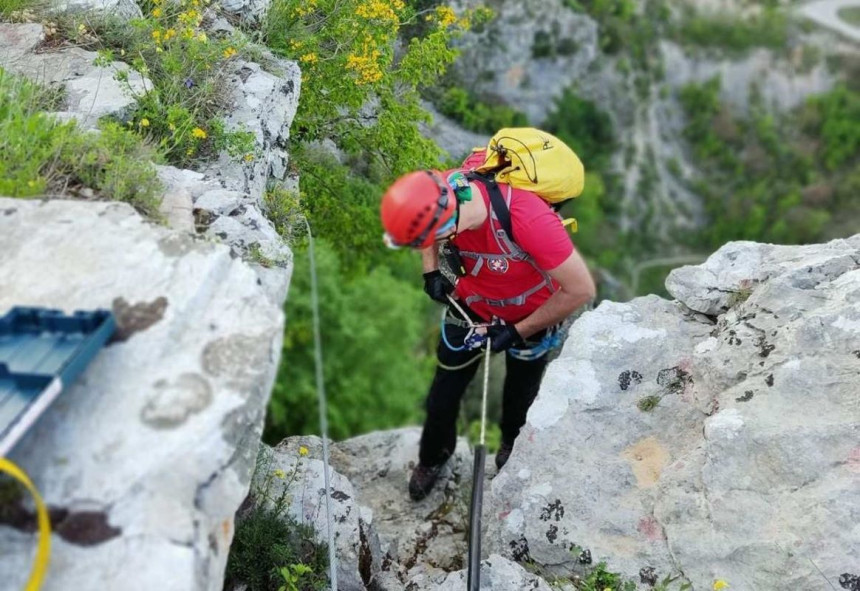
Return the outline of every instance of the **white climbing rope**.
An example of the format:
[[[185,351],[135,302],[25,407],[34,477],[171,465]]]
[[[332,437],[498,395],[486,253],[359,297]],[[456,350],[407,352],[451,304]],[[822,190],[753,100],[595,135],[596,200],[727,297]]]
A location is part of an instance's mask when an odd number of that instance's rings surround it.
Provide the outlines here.
[[[481,422],[480,441],[480,445],[485,445],[485,431],[488,389],[489,373],[491,346],[491,340],[489,336],[487,336],[486,343],[486,350],[484,362],[483,390],[482,401]]]
[[[311,281],[312,294],[311,299],[313,314],[313,324],[315,347],[315,369],[318,398],[319,413],[323,452],[325,493],[326,497],[326,511],[331,589],[333,591],[337,591],[338,587],[337,583],[336,554],[334,533],[329,468],[327,405],[323,375],[323,362],[320,329],[318,288],[314,250],[314,242],[308,220],[303,218],[308,232]]]

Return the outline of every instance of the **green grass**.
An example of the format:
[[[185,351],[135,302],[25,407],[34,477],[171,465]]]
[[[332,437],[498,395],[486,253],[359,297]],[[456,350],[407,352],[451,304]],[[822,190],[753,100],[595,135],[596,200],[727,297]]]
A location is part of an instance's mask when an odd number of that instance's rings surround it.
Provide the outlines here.
[[[839,18],[850,24],[857,26],[860,26],[860,6],[852,6],[850,7],[845,7],[839,10],[838,13]]]
[[[138,137],[113,121],[100,123],[100,133],[88,133],[79,129],[74,122],[60,122],[43,111],[56,109],[62,101],[62,95],[57,91],[44,88],[0,69],[0,195],[15,197],[31,197],[54,193],[72,194],[89,188],[97,198],[128,202],[144,214],[156,217],[161,187],[152,163],[159,155]]]
[[[7,20],[13,13],[22,11],[30,7],[35,4],[33,0],[0,0],[0,20]]]

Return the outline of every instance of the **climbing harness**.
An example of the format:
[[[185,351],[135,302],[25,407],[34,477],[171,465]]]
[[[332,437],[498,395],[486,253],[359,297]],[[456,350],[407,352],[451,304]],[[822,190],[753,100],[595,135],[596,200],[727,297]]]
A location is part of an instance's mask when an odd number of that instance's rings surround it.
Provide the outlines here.
[[[484,468],[486,457],[485,434],[487,402],[491,345],[491,339],[488,335],[486,339],[486,351],[484,357],[484,367],[480,438],[479,444],[475,448],[475,455],[473,469],[473,483],[470,508],[470,521],[468,571],[468,591],[480,591],[481,537],[481,519],[483,496],[483,488]]]
[[[51,533],[49,516],[43,501],[35,486],[23,470],[11,461],[5,458],[0,457],[0,473],[8,474],[27,488],[34,500],[36,506],[38,530],[38,544],[36,554],[28,583],[24,591],[39,591],[47,569],[50,553],[50,539]]]
[[[331,497],[330,474],[328,440],[327,403],[323,375],[323,364],[319,312],[319,299],[314,250],[314,241],[308,221],[305,217],[304,221],[308,231],[311,281],[312,292],[311,296],[313,315],[313,324],[315,347],[315,372],[318,395],[318,402],[321,432],[323,452],[325,494],[326,498],[326,512],[331,590],[337,591],[338,587],[337,582],[336,554]]]
[[[480,328],[485,328],[491,325],[491,323],[474,323],[462,308],[452,296],[448,293],[447,297],[450,303],[459,311],[463,318],[463,322],[457,321],[448,317],[449,310],[446,306],[443,310],[441,321],[441,338],[445,345],[451,350],[457,352],[467,350],[472,350],[480,348],[487,339],[486,335],[476,331]],[[454,324],[467,327],[469,329],[464,339],[463,345],[459,346],[452,345],[448,339],[445,328],[446,324]],[[473,362],[471,361],[460,367],[464,367]]]
[[[483,346],[485,342],[489,340],[486,334],[478,333],[476,329],[487,328],[495,323],[477,323],[473,322],[456,300],[449,293],[448,300],[462,316],[463,320],[450,316],[450,308],[444,307],[442,313],[440,330],[442,342],[451,350],[457,352],[477,349]],[[537,344],[526,347],[508,349],[508,354],[515,358],[526,361],[537,360],[558,347],[564,342],[567,334],[568,324],[562,323],[548,329],[545,336]],[[468,329],[462,346],[455,346],[449,340],[446,333],[446,328],[448,324]],[[458,366],[447,366],[438,361],[438,365],[444,369],[452,371],[462,369],[476,362],[481,356],[477,356]]]

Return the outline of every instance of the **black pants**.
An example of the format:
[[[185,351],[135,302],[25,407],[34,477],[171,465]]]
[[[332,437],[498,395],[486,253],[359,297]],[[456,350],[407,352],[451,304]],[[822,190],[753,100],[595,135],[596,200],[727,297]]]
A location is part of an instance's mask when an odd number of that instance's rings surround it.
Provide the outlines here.
[[[424,465],[431,466],[441,464],[453,453],[456,443],[456,422],[462,397],[469,383],[475,375],[480,365],[478,360],[462,368],[450,370],[438,366],[426,400],[426,416],[420,444],[419,460]],[[537,395],[547,362],[546,355],[534,361],[524,361],[506,354],[506,373],[503,390],[501,429],[503,443],[512,444],[525,422],[527,411]],[[475,350],[453,351],[440,339],[437,349],[437,356],[440,363],[449,367],[458,367],[485,353],[483,349]],[[456,347],[461,345],[468,329],[446,324],[446,333],[449,343]],[[539,339],[543,335],[535,335]]]

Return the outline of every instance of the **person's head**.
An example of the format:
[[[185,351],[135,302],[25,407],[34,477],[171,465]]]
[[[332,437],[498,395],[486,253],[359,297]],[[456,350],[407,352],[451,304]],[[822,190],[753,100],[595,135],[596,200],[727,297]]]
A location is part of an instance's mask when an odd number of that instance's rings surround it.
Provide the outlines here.
[[[449,236],[456,230],[457,216],[457,199],[454,191],[438,171],[425,170],[408,173],[396,180],[388,189],[382,198],[381,209],[381,217],[385,232],[384,239],[389,246],[422,249],[430,246],[436,241]]]

